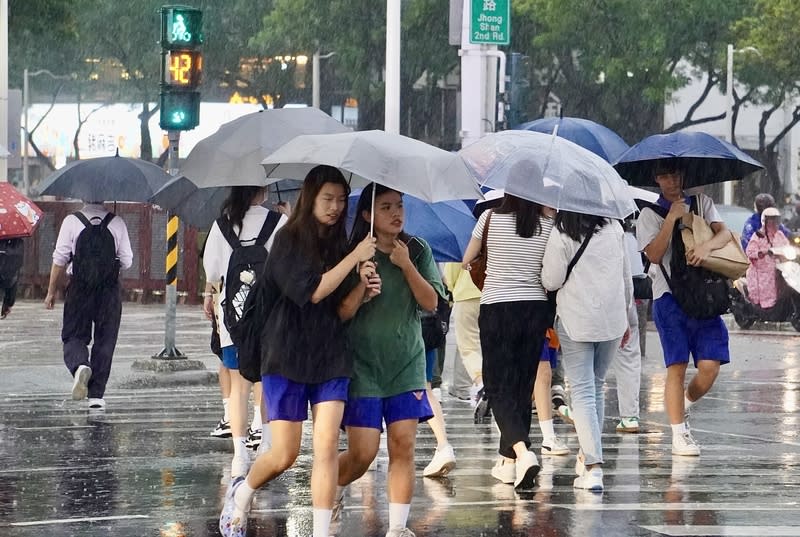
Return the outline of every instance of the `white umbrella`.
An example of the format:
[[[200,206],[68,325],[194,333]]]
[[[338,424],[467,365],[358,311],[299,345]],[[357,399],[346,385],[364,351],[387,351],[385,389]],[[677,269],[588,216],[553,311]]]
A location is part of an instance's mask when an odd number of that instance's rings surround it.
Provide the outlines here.
[[[295,108],[290,109],[264,110],[246,115],[224,124],[213,134],[200,141],[191,151],[181,167],[178,174],[187,177],[197,188],[227,186],[266,186],[261,160],[297,135],[349,132],[348,128],[317,108]]]
[[[464,199],[481,199],[482,195],[472,175],[458,154],[449,152],[411,138],[378,130],[336,134],[299,136],[289,142],[263,160],[269,183],[281,179],[304,179],[311,169],[319,165],[327,165],[339,168],[353,187],[362,187],[374,182],[430,202]]]
[[[547,206],[562,210],[620,219],[636,211],[636,205],[626,183],[608,162],[594,153],[558,136],[535,132],[510,130],[489,134],[459,152],[482,186],[496,189],[504,188],[505,192]]]

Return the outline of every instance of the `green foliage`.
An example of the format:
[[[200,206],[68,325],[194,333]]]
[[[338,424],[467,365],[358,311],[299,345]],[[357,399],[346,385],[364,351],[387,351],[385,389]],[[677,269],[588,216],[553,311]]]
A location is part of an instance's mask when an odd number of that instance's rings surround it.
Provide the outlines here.
[[[662,130],[662,113],[666,94],[685,85],[691,76],[710,74],[716,83],[724,66],[724,49],[731,36],[731,24],[748,12],[749,0],[655,0],[647,2],[631,0],[520,0],[514,3],[513,49],[533,56],[534,69],[539,73],[539,115],[551,92],[560,99],[565,114],[594,119],[614,129],[630,142]]]

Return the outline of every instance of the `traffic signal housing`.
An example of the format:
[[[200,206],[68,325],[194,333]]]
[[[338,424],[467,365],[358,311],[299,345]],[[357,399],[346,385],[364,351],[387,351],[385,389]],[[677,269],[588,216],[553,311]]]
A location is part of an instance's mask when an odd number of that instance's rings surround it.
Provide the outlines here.
[[[200,93],[197,89],[201,83],[203,63],[203,56],[199,48],[203,42],[202,25],[202,11],[196,8],[184,6],[165,6],[160,9],[161,19],[161,56],[160,127],[166,130],[191,130],[199,124]]]

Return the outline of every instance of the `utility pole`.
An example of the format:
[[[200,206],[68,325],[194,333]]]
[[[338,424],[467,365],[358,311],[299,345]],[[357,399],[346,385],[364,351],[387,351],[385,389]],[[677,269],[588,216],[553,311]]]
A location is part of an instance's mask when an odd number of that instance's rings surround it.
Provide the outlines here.
[[[384,130],[389,133],[399,134],[400,126],[400,67],[401,45],[401,0],[387,0],[386,43],[385,88],[385,123]]]
[[[8,147],[8,48],[8,0],[0,0],[0,147]],[[9,179],[7,170],[8,162],[6,158],[0,158],[0,182],[5,182]]]

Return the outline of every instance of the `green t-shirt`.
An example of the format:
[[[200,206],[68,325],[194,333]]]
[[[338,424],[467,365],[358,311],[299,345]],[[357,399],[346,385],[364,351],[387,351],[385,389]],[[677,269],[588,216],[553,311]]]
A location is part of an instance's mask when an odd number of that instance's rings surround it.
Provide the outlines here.
[[[354,373],[350,386],[350,397],[388,397],[406,392],[425,389],[426,381],[425,352],[417,303],[401,269],[390,262],[389,255],[376,251],[377,268],[382,280],[381,294],[361,306],[357,314],[348,325],[349,348],[354,356]],[[445,296],[445,291],[429,245],[420,238],[423,248],[413,261],[417,269],[441,296]]]

